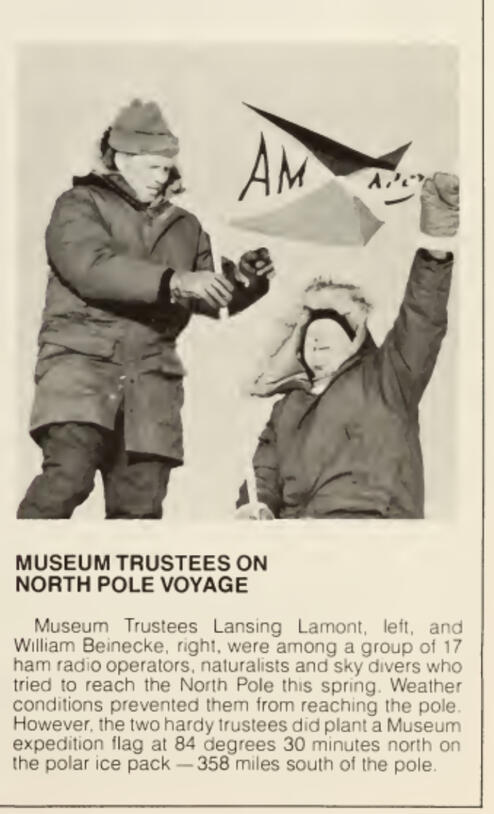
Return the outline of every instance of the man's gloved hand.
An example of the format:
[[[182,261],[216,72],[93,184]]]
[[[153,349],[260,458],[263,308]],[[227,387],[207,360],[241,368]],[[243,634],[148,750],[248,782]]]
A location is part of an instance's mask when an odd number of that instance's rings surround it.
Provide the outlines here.
[[[273,520],[274,516],[270,508],[266,504],[258,502],[252,502],[239,507],[236,511],[235,518],[241,520]]]
[[[203,301],[213,308],[222,308],[228,306],[231,300],[234,289],[233,285],[223,276],[210,271],[201,271],[175,270],[170,280],[170,291],[172,296],[176,301],[184,303],[188,301]]]
[[[459,180],[457,176],[452,174],[437,172],[432,179],[427,177],[423,185],[421,195],[421,214],[420,225],[421,231],[428,235],[436,237],[450,237],[456,235],[459,224]]]
[[[236,280],[246,286],[250,284],[253,278],[258,277],[266,277],[271,278],[274,274],[274,266],[267,248],[262,247],[257,249],[246,251],[240,258],[238,266],[234,271],[234,275]]]

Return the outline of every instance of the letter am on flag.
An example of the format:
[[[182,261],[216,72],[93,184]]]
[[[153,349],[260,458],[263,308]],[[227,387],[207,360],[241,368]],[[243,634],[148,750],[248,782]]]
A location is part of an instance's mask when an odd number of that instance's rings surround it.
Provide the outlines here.
[[[290,192],[297,181],[299,188],[303,187],[307,176],[318,165],[326,170],[325,176],[318,173],[322,182],[295,200],[275,207],[270,211],[248,217],[236,217],[230,221],[233,226],[271,236],[326,246],[361,246],[366,244],[383,224],[373,213],[355,192],[353,179],[362,169],[373,168],[395,171],[403,156],[410,146],[410,142],[384,155],[373,157],[300,125],[251,105],[244,103],[249,108],[280,131],[288,135],[291,144],[298,143],[312,156],[310,164],[308,155],[296,172],[290,170],[286,150],[283,143],[277,191],[282,192],[285,180]],[[253,184],[262,184],[268,197],[272,192],[269,160],[264,133],[261,132],[259,148],[252,171],[239,196],[239,201],[244,201]]]

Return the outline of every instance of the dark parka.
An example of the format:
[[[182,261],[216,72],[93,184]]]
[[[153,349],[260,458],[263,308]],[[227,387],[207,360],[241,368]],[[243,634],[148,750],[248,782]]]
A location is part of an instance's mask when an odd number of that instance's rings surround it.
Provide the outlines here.
[[[415,256],[402,305],[394,325],[381,346],[377,347],[369,335],[358,353],[342,365],[327,388],[318,396],[299,384],[275,404],[269,421],[260,438],[254,461],[258,499],[268,505],[277,518],[354,516],[373,516],[385,518],[421,518],[424,511],[424,486],[422,457],[419,436],[419,402],[432,373],[447,326],[447,304],[451,281],[452,256],[437,261],[426,250],[419,250]],[[247,498],[244,484],[237,506],[245,503]]]
[[[121,175],[92,175],[74,179],[74,186],[57,200],[46,235],[46,245],[50,271],[39,341],[39,354],[35,374],[36,388],[31,424],[32,435],[36,439],[41,428],[52,423],[86,421],[113,430],[118,410],[123,408],[125,443],[127,451],[167,457],[176,465],[183,461],[182,430],[180,414],[183,398],[182,380],[184,371],[176,349],[176,339],[190,320],[191,310],[178,304],[159,301],[163,274],[167,267],[199,271],[213,268],[209,239],[194,215],[167,202],[149,206],[137,202]],[[267,292],[268,282],[259,277],[247,289],[237,284],[230,309],[233,314]]]

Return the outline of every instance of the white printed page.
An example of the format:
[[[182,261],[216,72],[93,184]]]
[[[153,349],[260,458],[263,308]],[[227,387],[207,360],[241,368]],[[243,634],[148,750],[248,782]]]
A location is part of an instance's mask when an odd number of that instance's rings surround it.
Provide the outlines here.
[[[489,684],[484,644],[489,616],[485,601],[486,265],[483,49],[488,41],[480,3],[373,3],[226,6],[201,4],[67,8],[51,0],[40,7],[24,2],[4,13],[1,143],[6,207],[3,222],[3,429],[0,808],[363,809],[489,809]]]

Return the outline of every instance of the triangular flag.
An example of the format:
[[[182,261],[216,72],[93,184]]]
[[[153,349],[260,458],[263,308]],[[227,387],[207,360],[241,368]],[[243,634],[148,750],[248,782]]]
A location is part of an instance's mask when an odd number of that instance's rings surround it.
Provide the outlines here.
[[[246,106],[290,135],[310,150],[316,158],[336,175],[347,175],[366,167],[374,167],[389,170],[395,170],[411,143],[411,141],[387,154],[375,157],[363,153],[307,128],[244,102]]]
[[[256,216],[232,219],[230,225],[263,234],[295,241],[308,242],[326,246],[364,246],[382,225],[383,221],[378,220],[361,200],[347,191],[335,180],[328,184],[291,203],[268,213]]]

